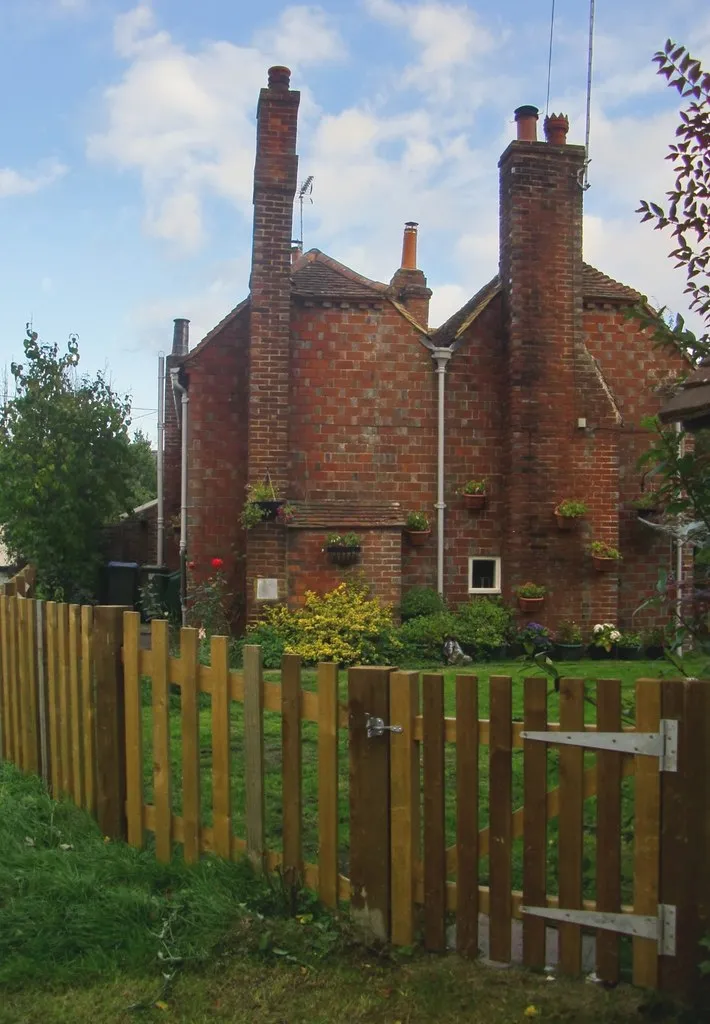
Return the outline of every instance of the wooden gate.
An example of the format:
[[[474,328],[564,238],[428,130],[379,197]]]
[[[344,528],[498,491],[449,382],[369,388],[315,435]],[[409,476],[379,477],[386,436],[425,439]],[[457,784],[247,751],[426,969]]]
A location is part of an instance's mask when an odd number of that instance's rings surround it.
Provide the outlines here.
[[[630,694],[616,679],[586,685],[582,679],[562,679],[558,695],[546,678],[528,678],[521,684],[495,675],[485,687],[469,674],[456,679],[454,714],[445,715],[446,692],[442,674],[417,674],[376,668],[350,671],[349,704],[351,803],[350,868],[352,903],[356,919],[380,937],[411,946],[420,936],[431,951],[455,946],[461,954],[476,956],[481,950],[492,960],[542,968],[549,964],[551,950],[559,972],[574,975],[593,970],[600,980],[615,983],[627,966],[636,985],[677,988],[680,975],[698,971],[699,914],[681,874],[690,852],[682,830],[694,753],[687,704],[708,708],[707,684],[639,680]]]

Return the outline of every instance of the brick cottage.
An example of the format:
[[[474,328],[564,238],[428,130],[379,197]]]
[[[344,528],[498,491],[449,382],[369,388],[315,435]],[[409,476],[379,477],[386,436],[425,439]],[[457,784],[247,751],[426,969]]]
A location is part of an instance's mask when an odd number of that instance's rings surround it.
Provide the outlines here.
[[[674,566],[669,540],[639,521],[631,503],[645,486],[635,462],[649,441],[639,422],[664,402],[663,384],[683,370],[679,359],[659,351],[626,312],[641,295],[582,262],[584,146],[566,145],[567,121],[562,116],[545,119],[546,142],[537,141],[537,109],[523,106],[516,111],[518,136],[500,157],[500,273],[435,331],[428,326],[429,288],[416,260],[417,225],[405,226],[402,263],[389,284],[369,280],[318,250],[292,250],[292,214],[297,181],[296,135],[299,93],[291,90],[289,69],[275,67],[259,97],[254,188],[253,252],[249,295],[190,352],[185,321],[178,321],[169,366],[188,395],[188,557],[204,575],[213,556],[223,558],[239,621],[258,615],[265,593],[296,604],[308,589],[329,590],[354,571],[364,575],[378,595],[396,605],[412,584],[438,586],[453,605],[479,593],[499,594],[512,603],[515,586],[529,579],[548,588],[541,620],[553,627],[562,617],[586,624],[602,620],[631,626],[631,614],[655,582],[659,566]],[[246,531],[239,522],[247,487],[268,477],[297,510],[289,525],[269,521]],[[166,394],[165,522],[176,519],[180,509],[180,405]],[[323,550],[326,533],[353,530],[362,538],[362,552],[355,570],[332,565]],[[587,547],[594,538],[619,548],[624,556],[616,573],[595,572]],[[553,510],[565,498],[586,501],[589,513],[576,530],[561,532]],[[402,527],[410,510],[425,510],[432,520],[432,535],[424,546],[412,547]],[[487,504],[480,512],[467,509],[458,489],[474,477],[487,482]],[[169,536],[168,561],[177,559],[177,546]]]

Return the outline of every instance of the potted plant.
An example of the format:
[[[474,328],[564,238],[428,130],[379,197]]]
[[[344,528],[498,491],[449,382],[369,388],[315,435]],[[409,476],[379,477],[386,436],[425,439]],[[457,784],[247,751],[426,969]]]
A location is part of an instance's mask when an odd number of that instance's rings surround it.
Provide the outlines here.
[[[550,632],[544,625],[534,622],[530,622],[518,632],[516,639],[522,646],[526,654],[530,656],[543,652],[549,652],[553,649],[553,644]]]
[[[351,565],[356,562],[361,551],[361,541],[358,535],[352,532],[343,534],[331,533],[326,536],[325,550],[328,554],[331,561],[334,565],[345,566]]]
[[[640,633],[622,631],[621,637],[617,643],[618,656],[620,660],[638,660],[641,656],[642,643]]]
[[[572,530],[588,511],[588,506],[584,502],[571,499],[565,499],[556,506],[554,513],[558,528],[567,531]]]
[[[630,503],[632,508],[636,510],[639,519],[652,520],[659,518],[663,510],[663,505],[662,500],[657,492],[653,490],[645,491]]]
[[[622,635],[615,625],[610,623],[603,623],[593,626],[590,650],[591,657],[596,660],[607,659],[612,659],[616,657],[616,646]]]
[[[431,533],[431,529],[428,515],[422,511],[413,511],[408,514],[405,525],[405,531],[412,546],[421,546],[426,543]]]
[[[281,507],[287,504],[285,499],[280,498],[277,490],[269,479],[247,485],[247,498],[239,520],[245,529],[249,529],[261,523],[275,520]],[[288,506],[291,510],[293,513],[293,506]]]
[[[485,480],[468,480],[461,488],[459,492],[463,498],[465,507],[471,510],[479,510],[484,508],[487,502],[486,485]]]
[[[546,587],[531,582],[527,582],[518,586],[515,591],[520,609],[525,612],[533,612],[542,607],[546,592]]]
[[[642,648],[646,658],[653,660],[658,660],[664,658],[665,641],[664,629],[658,625],[652,627],[648,627],[641,631],[641,640]]]
[[[556,658],[561,661],[574,661],[580,659],[584,653],[584,647],[581,628],[577,623],[567,620],[563,620],[559,624],[555,634],[554,650]]]
[[[594,541],[590,546],[594,567],[598,571],[605,572],[614,571],[622,557],[620,553],[617,549],[603,541]]]

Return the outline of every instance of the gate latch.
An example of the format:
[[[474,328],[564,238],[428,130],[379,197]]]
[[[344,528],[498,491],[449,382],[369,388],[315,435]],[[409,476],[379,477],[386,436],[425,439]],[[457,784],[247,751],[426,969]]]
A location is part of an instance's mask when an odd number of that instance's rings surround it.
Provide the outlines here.
[[[397,734],[403,733],[403,726],[395,725],[385,725],[384,719],[367,714],[365,723],[366,727],[366,734],[368,739],[379,737],[383,735],[387,731]]]

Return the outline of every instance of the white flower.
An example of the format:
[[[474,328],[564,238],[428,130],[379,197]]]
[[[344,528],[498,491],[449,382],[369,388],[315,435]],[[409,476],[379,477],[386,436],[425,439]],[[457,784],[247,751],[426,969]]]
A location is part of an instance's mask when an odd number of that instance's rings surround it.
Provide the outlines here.
[[[610,633],[610,639],[615,642],[621,639],[621,633],[617,630],[612,630]]]
[[[593,635],[597,635],[602,632],[602,631],[604,627],[600,624],[598,624],[593,627]]]

